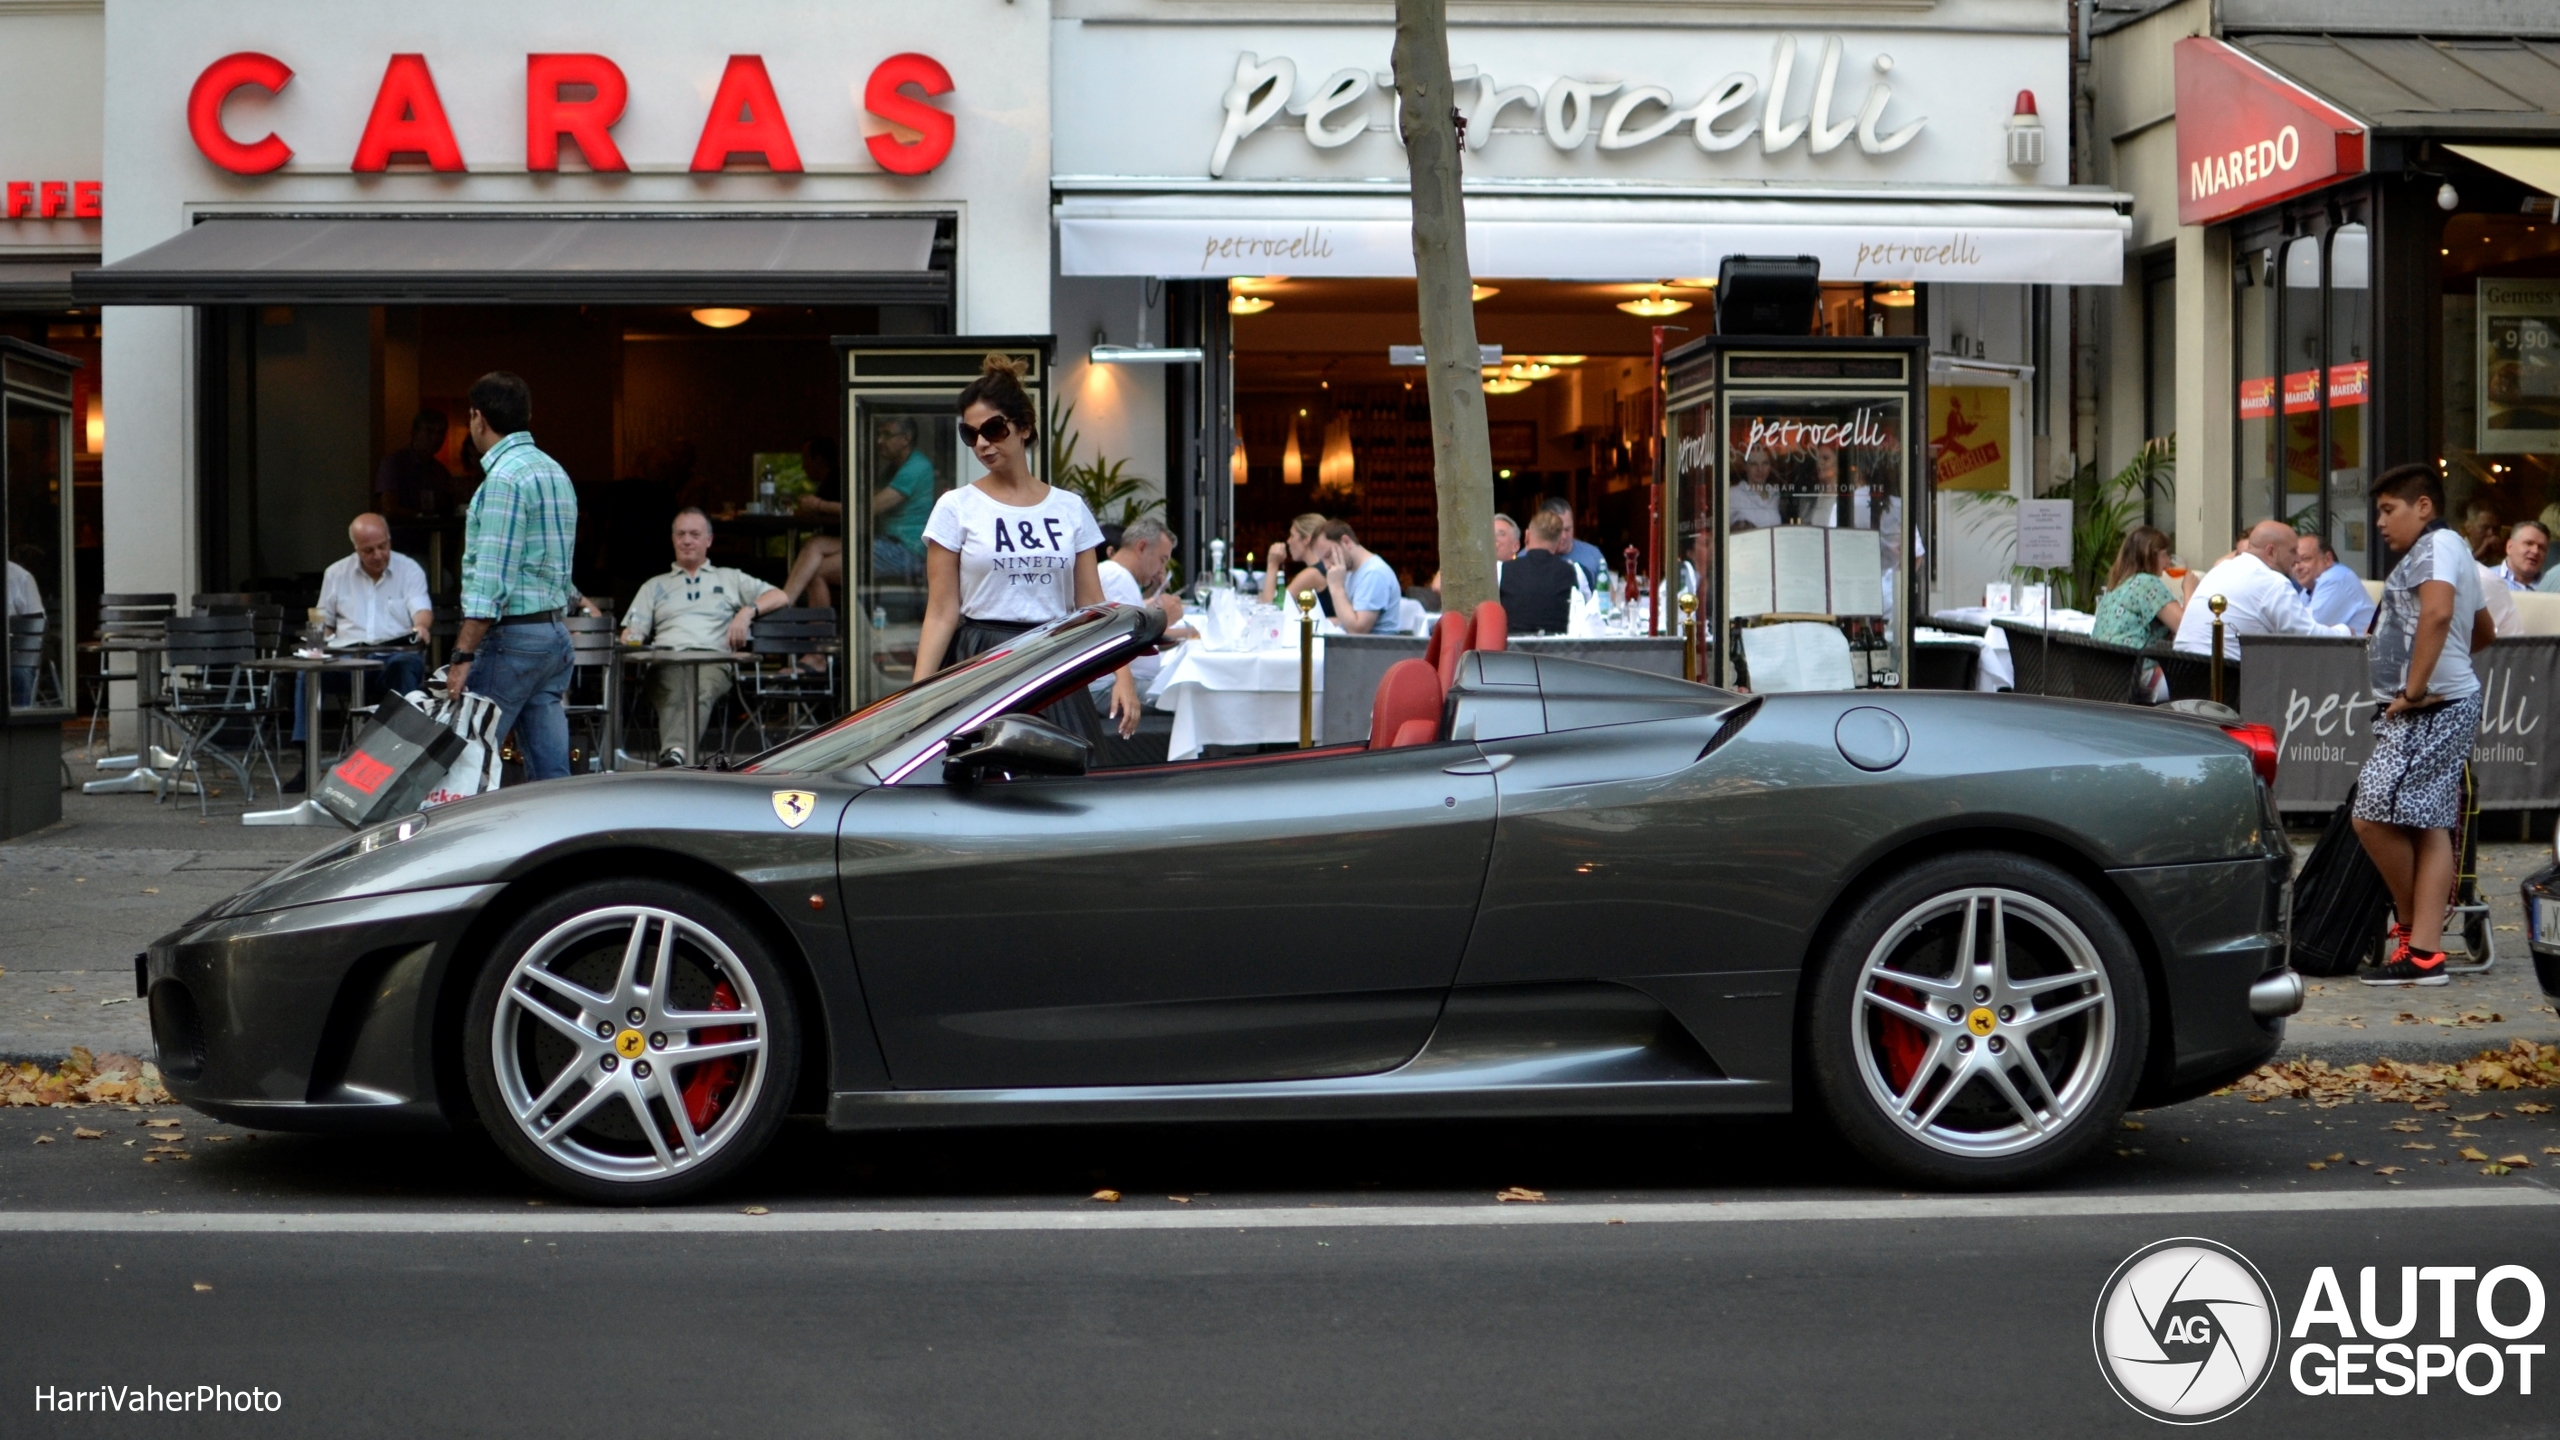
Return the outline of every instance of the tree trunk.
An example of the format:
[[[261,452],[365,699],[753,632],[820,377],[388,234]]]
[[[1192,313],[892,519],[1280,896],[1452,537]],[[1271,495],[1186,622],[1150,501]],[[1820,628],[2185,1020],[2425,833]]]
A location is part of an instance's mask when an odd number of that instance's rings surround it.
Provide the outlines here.
[[[1409,165],[1419,314],[1432,426],[1443,606],[1458,611],[1497,598],[1491,534],[1492,500],[1491,463],[1466,239],[1455,96],[1448,59],[1445,0],[1396,0],[1397,27],[1392,61],[1399,100],[1399,122]]]

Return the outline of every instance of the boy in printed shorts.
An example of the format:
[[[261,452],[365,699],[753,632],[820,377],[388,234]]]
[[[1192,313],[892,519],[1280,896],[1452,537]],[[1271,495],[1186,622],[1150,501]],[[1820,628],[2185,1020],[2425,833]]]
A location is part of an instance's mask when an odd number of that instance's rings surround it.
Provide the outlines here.
[[[2460,534],[2443,524],[2444,492],[2435,467],[2410,463],[2385,472],[2374,484],[2377,526],[2385,543],[2402,557],[2387,579],[2369,644],[2370,673],[2377,710],[2372,750],[2359,775],[2352,816],[2359,838],[2391,892],[2396,915],[2393,951],[2385,963],[2360,969],[2361,983],[2379,986],[2441,986],[2449,983],[2440,941],[2456,868],[2450,836],[2460,820],[2463,768],[2472,751],[2481,709],[2481,690],[2470,656],[2495,638],[2477,577],[2481,574]]]

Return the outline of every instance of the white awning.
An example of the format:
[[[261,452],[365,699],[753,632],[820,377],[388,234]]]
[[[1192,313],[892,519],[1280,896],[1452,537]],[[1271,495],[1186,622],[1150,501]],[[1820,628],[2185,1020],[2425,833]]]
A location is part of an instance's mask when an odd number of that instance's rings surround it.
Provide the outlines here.
[[[1714,274],[1726,254],[1816,255],[1827,281],[2104,285],[2121,284],[2128,219],[2106,203],[1983,203],[1893,200],[1695,199],[1577,196],[1480,196],[1467,200],[1469,267],[1481,278],[1641,281]],[[1071,195],[1056,205],[1063,274],[1189,278],[1267,274],[1340,277],[1405,277],[1413,274],[1410,210],[1404,196],[1188,194],[1134,196]]]

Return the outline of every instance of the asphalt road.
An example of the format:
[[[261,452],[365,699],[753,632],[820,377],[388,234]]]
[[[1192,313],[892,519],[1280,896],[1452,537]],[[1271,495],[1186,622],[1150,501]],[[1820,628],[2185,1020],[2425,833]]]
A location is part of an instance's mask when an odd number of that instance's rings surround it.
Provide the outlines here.
[[[2404,1106],[2201,1101],[2140,1116],[2111,1154],[2035,1195],[1908,1196],[1793,1122],[1182,1127],[841,1138],[801,1125],[733,1192],[695,1208],[637,1213],[583,1210],[533,1192],[475,1139],[343,1142],[245,1133],[180,1111],[0,1111],[0,1410],[6,1435],[1538,1435],[2116,1435],[2158,1431],[2109,1391],[2092,1356],[2092,1306],[2118,1262],[2148,1242],[2182,1234],[2224,1241],[2257,1263],[2289,1325],[2315,1266],[2337,1266],[2353,1306],[2357,1266],[2400,1266],[2521,1264],[2560,1283],[2560,1122],[2517,1109],[2526,1091],[2417,1115]],[[2310,1436],[2560,1434],[2560,1376],[2536,1367],[2534,1393],[2473,1396],[2440,1379],[2426,1397],[2302,1396],[2282,1372],[2217,1434]],[[282,1400],[272,1414],[33,1414],[36,1388],[259,1386]],[[2455,1156],[2464,1145],[2536,1161],[2500,1177]],[[2463,1292],[2456,1345],[2489,1340]],[[1511,1185],[1544,1191],[1544,1203],[1497,1203]]]

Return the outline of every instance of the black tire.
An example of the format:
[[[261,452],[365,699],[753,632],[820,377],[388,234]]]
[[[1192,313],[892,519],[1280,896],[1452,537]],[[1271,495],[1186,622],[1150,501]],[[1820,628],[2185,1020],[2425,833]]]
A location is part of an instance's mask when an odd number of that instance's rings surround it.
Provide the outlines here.
[[[2148,1043],[2148,995],[2139,961],[2120,923],[2083,884],[2055,866],[2011,853],[1979,852],[1938,857],[1893,875],[1855,902],[1817,958],[1802,1044],[1812,1085],[1832,1123],[1863,1157],[1907,1180],[1936,1188],[1996,1188],[2040,1181],[2084,1158],[2116,1128],[2140,1075]],[[1988,941],[1995,896],[2009,973],[1973,971],[1956,983],[1965,912],[1971,908],[1976,942]]]
[[[784,1119],[799,1068],[799,1028],[790,983],[757,932],[720,900],[676,883],[630,879],[582,883],[535,906],[509,929],[475,983],[466,1014],[463,1047],[471,1099],[482,1124],[509,1159],[539,1183],[580,1200],[613,1204],[663,1204],[697,1195],[733,1177],[767,1148]],[[722,1025],[706,1018],[734,1012],[755,1023]]]

